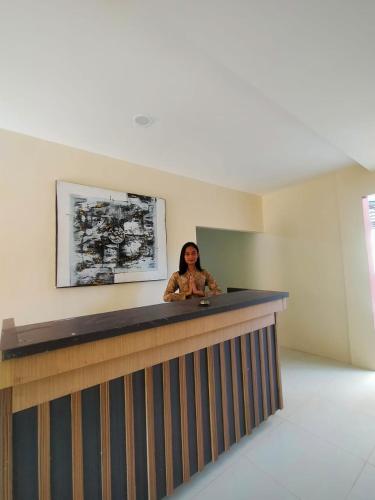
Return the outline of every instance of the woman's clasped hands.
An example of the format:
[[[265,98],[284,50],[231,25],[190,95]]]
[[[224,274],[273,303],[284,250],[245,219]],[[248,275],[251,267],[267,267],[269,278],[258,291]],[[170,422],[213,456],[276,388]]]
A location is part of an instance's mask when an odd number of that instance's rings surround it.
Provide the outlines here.
[[[190,274],[189,279],[189,286],[188,295],[199,296],[205,296],[204,292],[201,291],[197,289],[196,284],[194,278],[192,274]]]

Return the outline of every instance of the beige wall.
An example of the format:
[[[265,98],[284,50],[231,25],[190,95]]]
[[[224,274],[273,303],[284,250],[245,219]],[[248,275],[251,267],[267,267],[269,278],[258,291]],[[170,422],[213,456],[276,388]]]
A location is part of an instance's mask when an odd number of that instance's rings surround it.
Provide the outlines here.
[[[349,343],[351,351],[351,360],[354,365],[375,369],[375,333],[372,310],[368,264],[361,200],[363,196],[375,193],[375,174],[359,168],[351,168],[336,174],[336,184],[339,203],[338,208],[344,267]]]
[[[263,198],[264,234],[253,236],[250,252],[254,263],[253,276],[253,287],[289,290],[290,294],[288,309],[279,319],[279,328],[281,343],[292,348],[325,356],[367,368],[375,369],[375,333],[372,316],[369,280],[362,210],[362,196],[375,192],[375,175],[358,167],[353,167],[269,194]]]
[[[0,217],[1,241],[0,318],[15,317],[16,325],[125,308],[160,302],[165,285],[163,281],[65,289],[55,289],[55,179],[161,197],[167,201],[167,245],[169,274],[177,268],[180,245],[188,239],[195,240],[197,226],[255,233],[206,232],[205,245],[210,243],[213,250],[208,267],[215,273],[216,268],[221,285],[286,290],[290,292],[289,308],[279,318],[280,339],[283,345],[365,367],[375,369],[375,340],[361,203],[361,197],[375,192],[375,175],[357,167],[327,175],[263,196],[264,234],[256,233],[263,230],[261,197],[215,186],[5,131],[0,131]],[[230,274],[226,268],[228,263],[232,266]]]
[[[160,302],[166,283],[162,281],[64,289],[55,289],[55,181],[59,180],[148,195],[155,195],[166,199],[168,272],[173,272],[177,267],[180,247],[185,241],[196,238],[196,225],[241,230],[262,230],[262,209],[260,197],[231,190],[97,155],[5,131],[0,131],[0,219],[1,237],[0,256],[1,268],[0,291],[0,319],[14,317],[17,325],[138,306]]]
[[[345,287],[335,184],[334,175],[324,177],[268,195],[264,199],[264,209],[266,238],[258,237],[254,243],[255,249],[259,258],[257,273],[260,283],[288,290],[290,294],[288,309],[280,319],[280,329],[281,343],[289,347],[349,362],[351,357],[348,342]],[[271,248],[280,257],[278,265],[269,267],[268,263],[273,261]],[[263,250],[265,246],[271,254],[267,256]]]

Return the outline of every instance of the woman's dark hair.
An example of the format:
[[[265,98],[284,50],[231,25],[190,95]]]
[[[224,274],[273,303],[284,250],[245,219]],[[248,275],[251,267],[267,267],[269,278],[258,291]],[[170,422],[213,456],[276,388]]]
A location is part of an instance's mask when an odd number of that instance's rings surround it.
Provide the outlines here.
[[[199,249],[197,245],[193,242],[188,242],[183,245],[180,255],[179,268],[179,275],[183,275],[187,270],[188,266],[185,260],[185,252],[188,247],[193,247],[197,250],[198,254],[198,258],[196,264],[195,263],[196,267],[199,271],[203,271],[202,270],[200,262]]]

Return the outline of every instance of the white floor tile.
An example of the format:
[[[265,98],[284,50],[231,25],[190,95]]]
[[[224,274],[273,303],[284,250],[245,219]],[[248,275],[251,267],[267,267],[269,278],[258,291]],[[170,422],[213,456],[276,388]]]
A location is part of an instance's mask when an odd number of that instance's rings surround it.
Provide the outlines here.
[[[375,496],[375,467],[367,464],[360,475],[349,495],[347,498],[349,500],[374,500]]]
[[[290,388],[287,384],[283,382],[283,399],[284,405],[283,409],[279,413],[279,415],[284,418],[287,418],[297,412],[306,405],[311,398],[317,395],[317,391],[310,393],[303,389],[303,387],[299,388],[299,387]]]
[[[249,450],[247,454],[253,462],[302,499],[311,500],[341,500],[348,494],[363,465],[363,461],[349,453],[334,446],[289,422],[284,422],[279,426],[264,439]]]
[[[227,469],[236,465],[237,461],[241,459],[241,454],[237,451],[235,446],[221,455],[215,463],[211,463],[206,466],[203,471],[194,475],[190,481],[178,487],[175,492],[172,498],[182,500],[193,498],[199,492],[219,476],[225,473]]]
[[[333,384],[337,372],[341,371],[343,366],[334,361],[330,365],[330,361],[325,359],[295,351],[288,351],[282,350],[282,371],[282,382],[283,390],[284,408],[280,414],[283,417],[288,417],[293,414],[301,408],[313,397],[322,395],[328,386]]]
[[[327,385],[324,391],[324,396],[336,403],[338,403],[350,409],[350,410],[364,413],[375,416],[375,372],[366,371],[348,367],[335,375],[333,382]]]
[[[241,458],[236,464],[228,469],[205,488],[197,494],[196,498],[200,500],[226,500],[230,499],[243,500],[295,500],[297,497],[291,493],[285,488],[279,484],[271,477],[262,471],[255,465],[245,458]]]
[[[364,460],[367,460],[375,446],[375,416],[355,412],[341,404],[333,402],[328,399],[315,397],[298,410],[288,417],[291,422],[296,423],[320,437],[356,455]]]
[[[375,447],[368,459],[368,461],[370,464],[375,466]]]
[[[279,426],[279,425],[286,420],[279,416],[279,412],[276,414],[271,416],[265,421],[260,423],[260,425],[252,430],[252,432],[249,436],[245,436],[236,444],[230,449],[234,451],[238,450],[238,453],[244,453],[258,442],[263,439],[267,437],[269,433]]]

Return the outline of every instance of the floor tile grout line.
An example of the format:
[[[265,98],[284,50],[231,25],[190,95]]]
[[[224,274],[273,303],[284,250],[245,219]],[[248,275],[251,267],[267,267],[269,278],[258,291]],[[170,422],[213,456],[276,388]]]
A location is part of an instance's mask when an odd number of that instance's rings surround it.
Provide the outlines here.
[[[250,458],[252,457],[246,456],[246,459],[253,465],[264,473],[265,475],[270,476],[275,483],[281,486],[298,500],[302,500],[302,498],[294,492],[291,490],[282,482],[271,473],[263,468],[263,467]]]
[[[195,492],[194,493],[192,498],[196,498],[198,494],[200,494],[222,476],[222,474],[235,467],[236,463],[234,463],[236,462],[232,463],[226,467],[224,469],[221,474],[216,475],[212,480],[207,483],[200,489]],[[235,460],[239,460],[239,458],[245,458],[241,455]]]
[[[360,415],[373,418],[375,419],[375,412],[373,413],[362,410],[348,409],[348,412],[358,415]],[[331,398],[327,396],[320,396],[320,398],[325,399],[331,403],[334,404],[342,406],[345,408],[345,405],[339,402],[338,402]],[[302,403],[298,405],[298,406],[294,411],[293,409],[293,413],[290,413],[290,416],[297,411],[298,411],[303,407],[304,403]],[[284,409],[285,410],[287,409],[285,404]],[[289,417],[285,417],[283,418],[287,418]],[[308,398],[305,399],[308,400]]]
[[[285,424],[286,420],[284,419],[283,419],[281,419],[285,421],[280,422],[276,425],[275,425],[270,429],[268,430],[264,436],[259,436],[257,440],[258,443],[269,439],[274,433],[274,432],[278,430],[281,425]],[[240,450],[239,448],[239,453],[240,453],[248,458],[246,450],[242,449],[245,446],[241,446]],[[259,435],[258,434],[253,436],[249,435],[249,446],[250,448],[252,442],[251,438],[255,438]]]
[[[345,495],[345,499],[347,499],[352,491],[353,491],[355,485],[362,474],[366,466],[366,463],[364,463],[363,466],[359,472],[353,483],[346,496]]]
[[[351,409],[350,412],[353,413],[366,416],[375,418],[375,413],[367,412],[364,410],[359,410]],[[321,396],[321,397],[334,404],[340,404],[340,405],[345,407],[345,404],[339,402],[339,403],[332,398],[328,396]]]
[[[293,496],[297,500],[302,500],[300,496],[297,495],[281,482],[270,473],[266,471],[247,456],[242,454],[240,458],[241,458],[248,462],[256,469],[260,470],[266,477],[270,477],[274,483],[280,486]],[[201,493],[214,483],[216,480],[220,479],[221,475],[220,474],[202,488],[195,492],[191,498],[197,498],[200,493]],[[234,463],[225,469],[226,474],[230,469],[234,468],[236,464]]]
[[[333,447],[345,452],[349,454],[353,457],[356,458],[364,463],[366,463],[368,460],[348,450],[348,449],[341,446],[336,443],[333,442],[326,438],[319,435],[307,428],[302,425],[304,424],[297,423],[292,421],[288,419],[286,419],[290,424],[295,425],[299,428],[318,439]]]
[[[273,434],[274,431],[279,428],[279,426],[283,424],[285,422],[279,422],[279,423],[275,425],[266,432],[266,435],[260,437],[258,432],[258,434],[253,434],[253,433],[248,436],[247,435],[249,447],[250,445],[251,447],[252,440],[253,440],[259,436],[258,439],[257,440],[258,442],[267,439],[270,434]],[[243,449],[245,446],[241,441],[238,443],[239,447],[238,452],[242,455],[246,455],[246,451]],[[279,418],[285,421],[285,420],[278,416],[278,418]],[[263,421],[262,423],[259,425],[262,425]]]
[[[191,498],[195,498],[198,493],[202,492],[205,488],[211,484],[216,480],[225,472],[229,469],[235,466],[235,461],[240,459],[243,455],[240,455],[236,458],[234,458],[234,463],[230,463],[225,466],[223,466],[221,461],[221,468],[222,466],[221,472],[217,472],[214,477],[202,486],[203,487],[196,490]],[[212,461],[207,465],[216,466],[220,465],[220,458],[226,458],[228,461],[229,457],[226,455],[219,456],[218,460],[214,465]],[[187,486],[194,487],[193,481],[195,475],[193,475],[191,479],[188,483],[182,483],[179,487],[183,487]],[[201,472],[197,472],[196,475],[197,478],[201,478],[202,473],[204,474],[206,471],[206,474],[210,472],[205,467]],[[175,493],[179,492],[176,488]],[[229,449],[227,453],[230,453]]]

